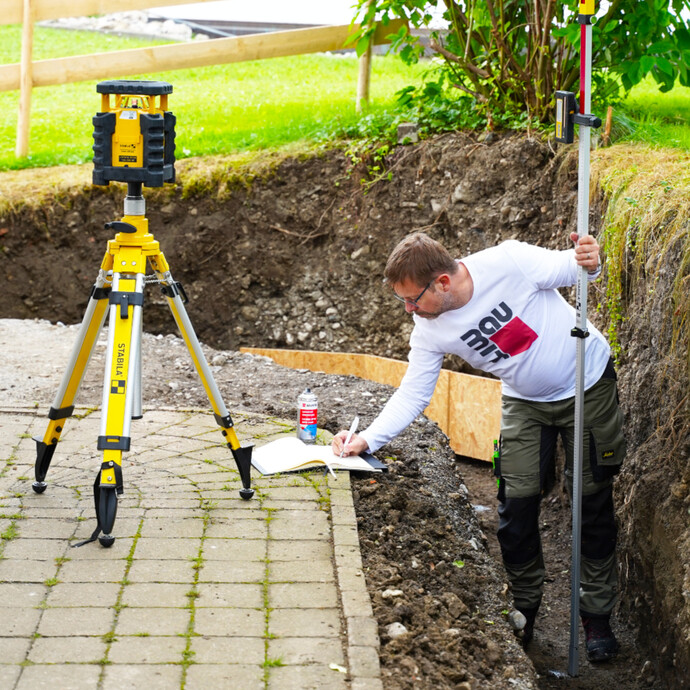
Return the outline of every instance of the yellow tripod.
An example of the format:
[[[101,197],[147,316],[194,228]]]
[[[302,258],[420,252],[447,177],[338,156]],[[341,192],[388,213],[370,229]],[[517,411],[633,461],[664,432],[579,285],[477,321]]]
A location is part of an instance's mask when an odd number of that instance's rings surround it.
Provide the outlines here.
[[[103,454],[103,461],[94,484],[94,496],[98,525],[91,538],[79,545],[99,539],[102,546],[109,547],[115,540],[111,534],[117,511],[118,496],[123,493],[122,470],[122,453],[129,451],[131,420],[142,417],[141,388],[141,342],[144,287],[147,282],[159,282],[209,399],[217,422],[234,457],[242,481],[241,498],[248,500],[253,496],[250,480],[252,445],[241,447],[226,408],[185,309],[186,296],[180,283],[174,281],[167,262],[154,236],[149,233],[141,182],[128,182],[128,192],[124,202],[124,217],[105,226],[117,234],[108,244],[68,366],[49,412],[49,423],[43,439],[37,439],[34,491],[42,494],[46,488],[45,478],[66,420],[73,413],[76,396],[108,311],[109,326],[103,390],[101,427],[97,447]],[[156,275],[146,277],[147,261]]]

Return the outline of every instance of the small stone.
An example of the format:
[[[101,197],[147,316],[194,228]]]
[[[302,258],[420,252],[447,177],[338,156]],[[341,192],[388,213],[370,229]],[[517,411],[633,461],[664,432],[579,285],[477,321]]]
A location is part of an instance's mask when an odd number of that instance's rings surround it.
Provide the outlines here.
[[[386,589],[382,594],[382,599],[388,599],[402,596],[404,594],[402,590],[398,589]]]
[[[399,622],[394,622],[386,627],[386,632],[387,636],[391,639],[396,639],[401,637],[407,634],[408,632],[407,628],[403,624]]]
[[[398,143],[402,144],[407,143],[417,143],[419,140],[419,136],[418,132],[419,128],[416,123],[408,122],[398,124],[397,133]]]
[[[440,213],[445,209],[445,205],[440,201],[436,199],[431,199],[430,201],[432,212],[436,215]]]
[[[508,621],[512,628],[517,631],[523,630],[525,626],[527,621],[525,616],[521,612],[517,610],[512,610],[508,616]]]

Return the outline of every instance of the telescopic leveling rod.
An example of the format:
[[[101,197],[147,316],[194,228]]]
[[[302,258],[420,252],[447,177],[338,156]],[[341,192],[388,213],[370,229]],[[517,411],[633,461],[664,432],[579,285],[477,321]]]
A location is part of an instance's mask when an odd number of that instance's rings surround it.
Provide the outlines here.
[[[595,0],[581,0],[577,22],[581,25],[580,89],[579,113],[576,107],[575,97],[572,92],[556,91],[556,141],[571,144],[574,140],[574,125],[579,124],[578,199],[577,232],[580,238],[588,233],[590,169],[590,127],[601,127],[601,120],[589,114],[591,103],[591,76],[592,24],[595,12]],[[570,618],[569,675],[574,677],[578,675],[579,665],[578,651],[579,633],[580,571],[581,555],[580,550],[581,532],[584,406],[585,339],[589,334],[587,330],[587,269],[580,266],[576,291],[576,325],[570,334],[577,338],[576,359],[576,384],[574,434],[574,457],[572,502],[571,614]]]

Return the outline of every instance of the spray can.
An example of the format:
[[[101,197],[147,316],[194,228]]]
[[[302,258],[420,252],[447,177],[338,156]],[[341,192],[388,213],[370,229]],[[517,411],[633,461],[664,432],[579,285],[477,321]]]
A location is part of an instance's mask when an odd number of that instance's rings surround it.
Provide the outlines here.
[[[315,443],[317,432],[318,400],[316,395],[307,387],[298,397],[297,401],[298,405],[298,422],[297,435],[299,439],[306,443]]]

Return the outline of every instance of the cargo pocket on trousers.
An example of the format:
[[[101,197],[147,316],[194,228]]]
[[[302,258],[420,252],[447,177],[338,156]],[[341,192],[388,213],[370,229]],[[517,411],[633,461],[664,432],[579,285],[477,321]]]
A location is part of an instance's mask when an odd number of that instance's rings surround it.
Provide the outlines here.
[[[617,408],[614,414],[596,421],[589,427],[590,457],[590,464],[594,481],[601,482],[618,474],[626,452],[626,444],[623,432],[623,414],[620,408]]]

